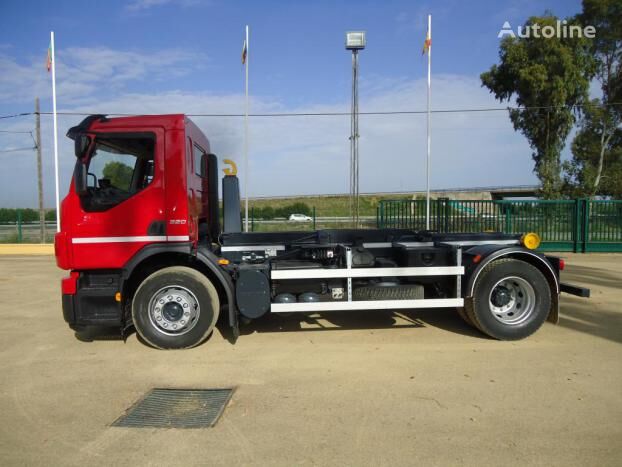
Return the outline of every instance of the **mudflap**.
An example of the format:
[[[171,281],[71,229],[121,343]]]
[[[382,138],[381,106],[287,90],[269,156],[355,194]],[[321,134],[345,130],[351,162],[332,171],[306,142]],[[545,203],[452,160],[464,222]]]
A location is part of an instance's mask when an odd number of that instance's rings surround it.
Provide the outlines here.
[[[125,300],[122,318],[121,335],[122,340],[126,343],[129,336],[134,329],[134,326],[131,314],[131,302]]]
[[[559,310],[560,306],[559,293],[555,293],[552,289],[551,302],[551,307],[549,313],[547,317],[547,321],[555,324],[559,324]]]

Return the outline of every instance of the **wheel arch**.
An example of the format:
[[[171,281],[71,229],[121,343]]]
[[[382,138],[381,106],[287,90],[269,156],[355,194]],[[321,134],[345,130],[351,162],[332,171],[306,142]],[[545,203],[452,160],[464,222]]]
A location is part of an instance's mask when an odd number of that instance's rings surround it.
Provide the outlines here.
[[[234,333],[237,334],[237,317],[233,282],[217,263],[218,258],[208,250],[202,250],[194,251],[191,243],[180,243],[178,244],[151,244],[140,250],[123,268],[121,290],[124,303],[131,303],[131,298],[142,281],[151,274],[162,268],[172,266],[187,266],[199,271],[209,279],[217,290],[221,304],[225,304],[227,308],[230,326],[234,329]],[[124,316],[125,326],[131,323],[131,313],[128,317],[126,305]]]
[[[559,302],[560,284],[558,274],[555,270],[554,266],[548,261],[544,255],[521,247],[516,247],[496,249],[488,247],[475,247],[464,252],[472,256],[481,255],[483,259],[473,268],[467,271],[466,283],[464,291],[465,299],[470,300],[472,299],[474,287],[481,271],[490,263],[501,258],[511,258],[523,261],[537,268],[546,278],[551,291],[551,307],[548,314],[547,321],[555,323],[559,322]]]

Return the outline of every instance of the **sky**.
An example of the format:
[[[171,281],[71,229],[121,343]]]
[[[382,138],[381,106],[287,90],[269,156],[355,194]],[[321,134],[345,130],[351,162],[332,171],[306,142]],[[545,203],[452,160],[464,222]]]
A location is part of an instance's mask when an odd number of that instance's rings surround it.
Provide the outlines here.
[[[244,112],[244,67],[240,61],[246,23],[250,26],[249,63],[250,113],[349,112],[351,99],[351,57],[344,47],[345,31],[366,30],[368,47],[360,53],[360,112],[426,110],[427,58],[421,54],[429,13],[432,17],[432,110],[504,108],[481,84],[479,75],[498,61],[499,31],[506,20],[515,28],[531,16],[550,11],[562,18],[580,12],[580,0],[364,1],[228,1],[224,0],[32,1],[0,1],[0,116],[34,111],[34,98],[39,95],[43,112],[52,111],[52,79],[45,67],[51,29],[56,34],[57,111],[84,113],[133,113],[239,114]],[[348,116],[313,117],[251,117],[249,123],[249,196],[344,193],[348,191],[350,122]],[[431,115],[432,147],[431,188],[448,188],[536,184],[530,147],[524,137],[513,130],[506,111],[439,113]],[[360,191],[364,192],[425,191],[426,114],[360,116]],[[29,134],[4,132],[34,130],[34,116],[0,119],[0,207],[35,207],[37,203],[35,150],[3,152],[33,146]],[[242,168],[243,148],[243,119],[236,117],[194,117],[220,159],[233,158]],[[68,128],[78,123],[83,116],[58,116],[61,198],[66,194],[75,159],[70,141],[64,136]],[[53,119],[45,114],[42,118],[42,142],[45,206],[54,206]]]

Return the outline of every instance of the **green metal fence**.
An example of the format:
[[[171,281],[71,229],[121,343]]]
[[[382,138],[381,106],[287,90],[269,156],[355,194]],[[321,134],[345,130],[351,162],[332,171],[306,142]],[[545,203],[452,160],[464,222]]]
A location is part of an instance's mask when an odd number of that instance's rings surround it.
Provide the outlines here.
[[[584,219],[582,229],[582,237],[584,240],[582,246],[582,251],[590,252],[609,252],[614,251],[618,252],[622,251],[622,200],[610,201],[590,201],[585,204]]]
[[[452,200],[441,198],[430,201],[430,229],[440,232],[500,232],[518,234],[528,232],[537,232],[542,239],[541,250],[548,251],[592,252],[622,252],[622,200],[590,200],[586,199],[566,200],[523,200],[517,201],[499,200]],[[415,200],[384,200],[379,203],[377,214],[377,224],[379,228],[406,228],[421,230],[426,229],[426,201],[421,199]]]

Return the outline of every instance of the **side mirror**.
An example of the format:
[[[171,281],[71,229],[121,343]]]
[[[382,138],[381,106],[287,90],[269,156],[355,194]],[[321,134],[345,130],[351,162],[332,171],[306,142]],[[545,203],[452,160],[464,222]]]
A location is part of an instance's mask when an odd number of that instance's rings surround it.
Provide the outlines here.
[[[74,185],[77,196],[83,196],[88,193],[87,178],[87,167],[83,162],[79,161],[76,164],[74,171]]]
[[[90,143],[90,139],[87,135],[83,134],[76,134],[74,141],[74,149],[75,155],[79,160],[84,156],[88,148]]]

